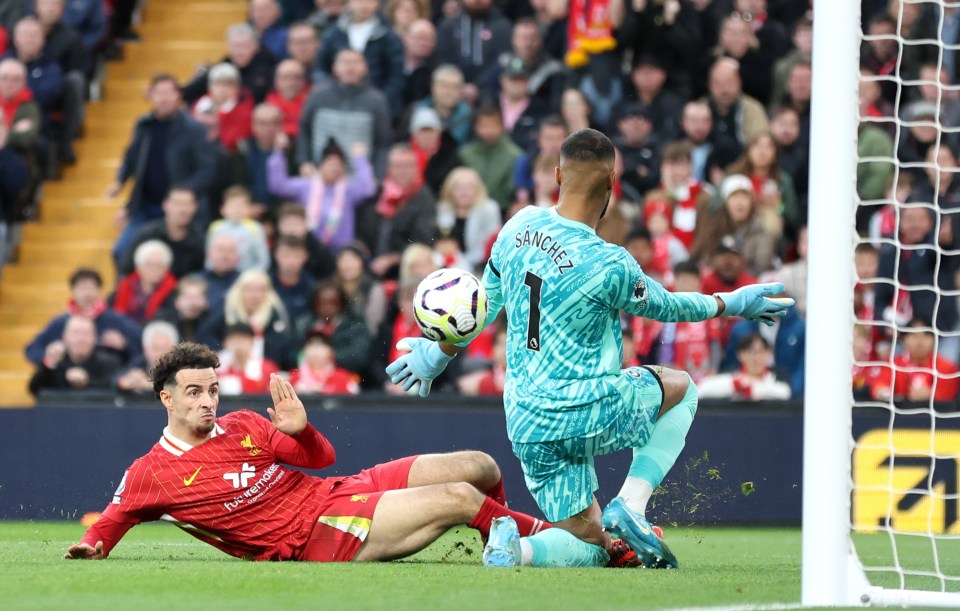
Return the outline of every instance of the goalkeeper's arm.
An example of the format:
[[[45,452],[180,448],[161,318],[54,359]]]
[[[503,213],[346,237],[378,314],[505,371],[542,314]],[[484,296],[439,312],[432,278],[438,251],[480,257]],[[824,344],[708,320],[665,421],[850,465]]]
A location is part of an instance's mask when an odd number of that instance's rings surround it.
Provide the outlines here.
[[[486,265],[481,279],[481,283],[486,294],[488,306],[488,312],[480,331],[471,339],[453,343],[439,342],[440,348],[447,356],[455,356],[495,321],[503,307],[502,285],[499,271],[495,266],[491,257]]]

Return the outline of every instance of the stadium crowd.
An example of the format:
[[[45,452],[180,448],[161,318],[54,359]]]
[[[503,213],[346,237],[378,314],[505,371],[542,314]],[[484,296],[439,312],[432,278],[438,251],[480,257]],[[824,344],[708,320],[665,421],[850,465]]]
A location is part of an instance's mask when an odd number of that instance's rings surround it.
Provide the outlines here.
[[[401,392],[387,381],[383,367],[397,356],[396,340],[418,332],[410,310],[418,280],[437,268],[454,266],[480,274],[501,223],[525,205],[551,206],[558,195],[554,171],[565,136],[590,126],[610,135],[618,148],[620,179],[598,233],[627,248],[647,274],[675,290],[720,293],[760,280],[781,280],[799,305],[773,328],[731,319],[665,324],[625,316],[623,364],[658,363],[690,372],[705,397],[796,398],[803,392],[807,188],[813,13],[805,0],[386,0],[249,0],[249,20],[225,31],[225,52],[185,83],[161,73],[149,85],[150,112],[136,123],[110,196],[132,181],[132,195],[116,219],[124,228],[114,250],[119,283],[107,288],[95,270],[76,270],[67,312],[53,321],[25,350],[38,369],[30,388],[98,388],[147,393],[149,366],[182,339],[204,342],[222,352],[223,393],[266,392],[270,372],[288,371],[299,393]],[[957,329],[957,298],[911,287],[918,285],[955,289],[960,274],[953,258],[879,244],[899,228],[904,243],[955,248],[960,238],[956,143],[920,121],[936,117],[945,127],[960,127],[960,96],[936,85],[958,82],[953,51],[945,52],[940,70],[936,48],[904,44],[901,71],[923,81],[900,91],[888,79],[901,52],[895,37],[923,39],[940,17],[957,36],[960,13],[934,5],[866,0],[863,5],[864,32],[861,97],[860,163],[858,228],[865,240],[857,252],[859,318],[893,323],[919,338],[932,323],[943,332]],[[37,0],[37,18],[25,17],[11,27],[10,59],[0,62],[0,162],[9,148],[35,162],[39,125],[56,117],[63,160],[83,117],[66,92],[50,96],[32,62],[78,61],[71,53],[53,51],[50,23],[84,41],[94,38],[82,22],[50,16],[65,0]],[[433,387],[468,394],[501,394],[504,380],[504,333],[494,324]],[[933,391],[933,375],[912,373],[909,384],[882,366],[859,368],[859,388],[871,396],[919,399]],[[887,325],[858,329],[860,360],[883,361],[894,348],[904,363],[927,363],[933,350],[898,350]],[[936,370],[955,373],[960,342],[940,338]],[[905,162],[937,162],[937,169],[894,171],[894,156]],[[16,190],[14,172],[0,172],[0,187]],[[83,63],[52,70],[83,75]],[[70,0],[68,7],[99,3]],[[938,399],[949,385],[938,381]],[[902,10],[905,28],[895,31]]]

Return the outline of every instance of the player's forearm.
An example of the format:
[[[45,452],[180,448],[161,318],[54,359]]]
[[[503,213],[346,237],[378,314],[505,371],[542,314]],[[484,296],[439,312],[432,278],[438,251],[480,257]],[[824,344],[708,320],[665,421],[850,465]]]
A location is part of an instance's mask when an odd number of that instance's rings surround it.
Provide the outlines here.
[[[135,524],[135,522],[131,522],[117,521],[106,515],[109,511],[109,505],[102,516],[89,528],[80,542],[82,544],[87,544],[94,548],[97,543],[102,541],[103,545],[103,557],[106,558],[110,551]]]
[[[336,456],[333,446],[321,433],[308,423],[303,430],[295,435],[287,435],[277,430],[271,439],[271,444],[278,459],[282,462],[297,467],[317,469],[329,466],[335,462]]]
[[[663,322],[692,322],[703,321],[718,316],[721,311],[721,302],[717,297],[697,293],[689,292],[671,293],[664,290],[659,299],[655,301],[651,295],[651,302],[643,315],[649,318]]]

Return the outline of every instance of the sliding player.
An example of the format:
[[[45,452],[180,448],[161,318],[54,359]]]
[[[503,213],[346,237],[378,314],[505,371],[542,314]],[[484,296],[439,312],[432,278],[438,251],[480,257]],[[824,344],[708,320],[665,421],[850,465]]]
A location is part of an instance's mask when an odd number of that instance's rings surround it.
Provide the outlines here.
[[[597,130],[581,129],[563,142],[556,178],[560,186],[560,201],[553,209],[524,208],[500,230],[482,279],[491,307],[486,321],[494,320],[501,306],[506,308],[508,324],[507,373],[504,395],[508,435],[523,467],[528,487],[555,529],[523,539],[510,519],[496,520],[484,557],[486,565],[604,565],[611,535],[625,541],[648,567],[678,567],[677,560],[644,517],[647,501],[680,454],[699,402],[695,387],[686,373],[660,367],[620,369],[622,346],[618,310],[662,321],[697,321],[719,316],[739,316],[772,324],[794,301],[768,298],[784,291],[781,284],[754,285],[712,296],[695,293],[671,293],[645,275],[628,252],[597,237],[595,229],[606,208],[616,178],[613,144]],[[459,351],[459,346],[409,338],[402,341],[412,350],[386,367],[393,382],[427,395],[432,381]],[[602,512],[594,495],[597,485],[593,456],[633,448],[634,458],[621,492]],[[578,536],[577,546],[556,537],[561,528]]]
[[[102,516],[64,556],[70,559],[103,559],[131,527],[143,521],[166,520],[230,555],[253,560],[376,561],[405,557],[424,548],[453,526],[467,522],[486,538],[493,518],[512,516],[526,535],[550,527],[542,521],[504,508],[502,475],[493,459],[480,452],[414,456],[375,466],[355,476],[322,478],[310,476],[281,464],[317,469],[334,464],[335,452],[328,440],[307,422],[307,415],[291,384],[275,375],[269,380],[274,407],[268,409],[272,422],[250,411],[238,411],[218,418],[218,356],[206,346],[184,342],[162,357],[153,371],[154,389],[168,413],[168,425],[152,451],[132,463]]]

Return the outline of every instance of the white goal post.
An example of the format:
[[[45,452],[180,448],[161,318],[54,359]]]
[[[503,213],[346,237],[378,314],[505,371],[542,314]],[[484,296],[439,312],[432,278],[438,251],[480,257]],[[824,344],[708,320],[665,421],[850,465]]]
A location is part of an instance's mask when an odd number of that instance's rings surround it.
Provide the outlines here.
[[[809,236],[804,435],[802,569],[802,605],[807,606],[921,606],[960,608],[957,576],[945,577],[937,571],[941,591],[906,589],[894,542],[894,573],[899,572],[900,588],[884,588],[871,584],[853,542],[852,500],[855,483],[851,466],[854,452],[852,379],[854,311],[854,249],[858,241],[855,226],[858,122],[858,86],[861,35],[860,0],[818,1],[815,6],[810,144]],[[930,537],[936,557],[936,532],[928,525],[918,536]],[[887,525],[886,530],[891,540],[902,534]],[[933,453],[934,424],[929,433]],[[886,496],[895,495],[892,482]],[[891,471],[895,451],[890,447]],[[944,583],[950,583],[953,591],[945,591]],[[906,3],[917,3],[922,0],[902,0]]]

